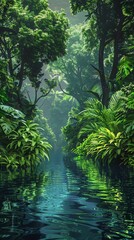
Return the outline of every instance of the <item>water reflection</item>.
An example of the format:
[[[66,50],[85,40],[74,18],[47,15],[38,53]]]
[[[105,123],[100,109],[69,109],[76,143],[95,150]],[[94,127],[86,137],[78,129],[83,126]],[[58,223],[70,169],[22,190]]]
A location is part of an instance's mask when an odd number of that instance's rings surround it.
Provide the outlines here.
[[[133,169],[125,168],[117,166],[110,168],[101,168],[99,165],[95,166],[92,161],[88,161],[81,159],[79,156],[76,161],[78,167],[83,170],[84,174],[87,176],[86,191],[82,190],[84,186],[81,187],[82,194],[92,198],[95,197],[99,198],[99,202],[97,205],[96,214],[101,213],[103,214],[103,222],[100,223],[100,228],[104,230],[103,234],[105,235],[104,239],[134,239],[134,188],[133,184],[134,180],[134,174]],[[104,224],[106,216],[106,225]]]
[[[123,172],[118,176],[120,174],[107,175],[99,171],[91,162],[83,161],[81,165],[79,159],[77,159],[77,163],[81,169],[82,168],[86,175],[82,174],[81,170],[76,170],[76,167],[70,166],[70,162],[65,168],[62,158],[59,154],[53,154],[50,161],[46,163],[38,169],[38,171],[33,173],[29,172],[20,172],[8,173],[1,171],[0,176],[1,180],[0,185],[0,239],[15,240],[43,240],[48,239],[77,240],[95,240],[122,239],[120,240],[134,239],[133,228],[134,199],[133,196],[134,192],[133,185],[134,175],[131,171],[124,175]]]

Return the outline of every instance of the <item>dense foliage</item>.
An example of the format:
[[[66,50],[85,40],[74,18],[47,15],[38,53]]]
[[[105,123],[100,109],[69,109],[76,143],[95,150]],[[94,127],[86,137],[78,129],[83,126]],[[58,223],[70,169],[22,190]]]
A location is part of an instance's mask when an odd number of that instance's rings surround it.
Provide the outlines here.
[[[82,33],[84,26],[81,24],[73,26],[69,30],[69,38],[67,42],[67,52],[65,56],[59,59],[50,65],[50,70],[54,76],[55,75],[59,76],[59,84],[62,91],[66,94],[71,96],[76,99],[79,104],[81,109],[83,108],[83,103],[90,97],[94,97],[94,96],[99,98],[99,94],[97,94],[101,91],[97,92],[98,89],[100,89],[98,77],[98,75],[94,73],[94,68],[90,65],[96,62],[96,60],[97,54],[96,49],[92,50],[92,53],[87,50],[86,47],[83,34]]]
[[[66,124],[66,118],[70,110],[68,122],[63,129],[67,143],[67,150],[87,157],[92,156],[92,158],[101,162],[112,163],[116,162],[120,163],[133,165],[134,133],[133,121],[134,107],[133,96],[134,98],[133,73],[133,52],[134,48],[133,41],[133,14],[134,4],[132,0],[128,1],[124,0],[119,1],[105,0],[82,0],[78,1],[74,0],[70,0],[70,4],[73,14],[82,11],[86,13],[86,22],[80,25],[76,25],[67,31],[68,27],[68,21],[65,17],[64,12],[52,11],[49,7],[47,0],[9,0],[11,1],[3,0],[1,4],[0,23],[0,129],[1,136],[0,145],[0,162],[8,167],[24,167],[32,166],[39,162],[41,158],[48,157],[48,151],[51,147],[45,137],[49,138],[51,143],[59,147],[63,141],[60,134],[60,128]],[[49,118],[48,122],[41,112],[36,110],[37,103],[41,98],[46,97],[57,84],[57,81],[59,85],[55,92],[52,90],[51,109],[44,108],[44,112],[48,113]],[[46,65],[49,65],[51,79],[46,76]],[[73,105],[73,99],[77,100],[79,106]],[[71,106],[77,107],[70,111]],[[56,143],[56,138],[59,139]],[[44,129],[42,130],[39,125]]]
[[[75,119],[75,126],[71,119],[63,130],[65,134],[68,141],[68,148],[78,154],[78,155],[91,156],[95,159],[103,162],[110,163],[114,161],[120,164],[121,163],[127,164],[134,165],[134,161],[133,157],[134,153],[134,122],[133,118],[134,110],[134,100],[133,96],[134,92],[134,85],[130,84],[128,87],[124,87],[119,91],[116,92],[111,98],[108,108],[102,105],[100,101],[93,99],[86,102],[85,110],[77,114],[73,115]],[[72,134],[71,127],[73,130],[73,139]]]
[[[75,99],[72,97],[63,93],[62,91],[58,90],[53,90],[49,95],[45,101],[45,106],[44,104],[43,109],[45,116],[47,116],[49,127],[53,133],[55,137],[52,139],[54,140],[53,142],[51,141],[49,142],[53,145],[53,149],[56,150],[61,149],[61,147],[65,144],[63,135],[61,129],[63,127],[66,125],[68,117],[68,114],[73,106],[77,106],[78,105]],[[44,129],[44,125],[41,124],[41,125]],[[46,107],[48,106],[51,106],[51,108]],[[50,130],[49,133],[50,135]],[[45,136],[47,136],[46,134]],[[50,139],[49,137],[48,139]]]
[[[89,158],[89,157],[100,162],[109,164],[113,163],[134,165],[134,123],[133,119],[134,113],[134,103],[133,98],[134,94],[133,75],[133,37],[132,33],[133,25],[133,15],[134,3],[131,1],[110,1],[104,0],[82,1],[70,0],[72,11],[75,14],[80,11],[84,11],[87,17],[87,21],[85,25],[83,25],[83,30],[86,46],[91,55],[98,52],[98,56],[96,62],[93,62],[92,66],[98,75],[100,80],[102,96],[97,99],[88,99],[85,103],[83,110],[77,109],[70,112],[70,117],[67,124],[63,129],[67,143],[67,151],[72,151],[78,155],[82,155]]]
[[[87,18],[87,22],[86,26],[84,30],[84,34],[86,39],[87,46],[91,52],[94,47],[97,47],[98,51],[98,59],[97,64],[95,64],[94,68],[97,72],[99,76],[102,90],[102,103],[107,106],[110,98],[111,93],[115,92],[117,90],[116,81],[116,77],[118,69],[118,65],[121,58],[124,54],[124,47],[128,47],[129,43],[129,38],[131,39],[133,32],[133,19],[134,1],[128,1],[124,0],[120,1],[104,0],[91,0],[93,1],[87,0],[88,1],[82,0],[79,1],[75,0],[70,0],[72,11],[75,14],[80,11],[86,11]],[[105,68],[105,57],[110,58],[109,71],[107,72]]]
[[[35,113],[37,103],[41,98],[46,96],[56,84],[53,80],[51,81],[44,76],[45,72],[44,65],[52,61],[65,54],[66,41],[67,35],[66,30],[68,27],[68,22],[63,12],[61,13],[51,10],[48,6],[48,2],[45,0],[44,1],[18,0],[9,1],[3,0],[1,4],[0,23],[0,86],[1,90],[0,95],[0,132],[1,136],[0,145],[0,164],[5,165],[8,167],[24,167],[22,168],[32,167],[43,158],[48,158],[48,152],[51,148],[51,146],[46,139],[47,134],[52,136],[53,134],[44,118],[44,127],[46,136],[44,136],[40,133],[44,130],[40,128],[37,122],[37,115],[34,122],[33,119],[37,113]]]
[[[41,92],[43,97],[46,96],[55,85],[55,83],[51,82],[44,76],[43,69],[43,65],[55,60],[60,56],[65,55],[65,44],[67,36],[66,31],[68,26],[68,22],[65,17],[63,12],[59,13],[51,10],[48,6],[47,0],[34,1],[28,0],[23,1],[19,0],[14,2],[11,4],[7,4],[7,1],[3,2],[3,11],[0,17],[0,27],[1,31],[0,42],[0,54],[1,58],[0,60],[2,77],[0,81],[1,85],[2,85],[4,81],[4,90],[7,94],[9,98],[8,102],[18,109],[24,112],[28,115],[31,115],[38,101],[41,97]],[[29,81],[34,91],[34,97],[32,102],[28,98],[28,87],[27,82]],[[9,79],[12,84],[9,88]],[[38,93],[40,88],[41,91],[40,96]],[[43,82],[43,86],[41,86],[41,82]]]
[[[24,114],[21,112],[8,106],[4,105],[0,105],[0,132],[1,136],[0,149],[0,164],[5,166],[9,168],[15,168],[22,167],[26,169],[27,167],[31,167],[31,169],[34,165],[39,163],[42,158],[48,158],[48,152],[51,148],[51,145],[47,142],[45,138],[43,138],[39,132],[39,125],[29,120],[24,120]]]

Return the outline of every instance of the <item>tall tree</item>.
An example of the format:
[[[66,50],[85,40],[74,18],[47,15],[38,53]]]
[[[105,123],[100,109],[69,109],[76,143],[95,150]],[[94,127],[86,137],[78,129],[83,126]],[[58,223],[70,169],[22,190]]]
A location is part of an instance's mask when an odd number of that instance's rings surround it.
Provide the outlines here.
[[[70,0],[72,11],[75,14],[80,11],[86,11],[87,17],[87,23],[86,34],[87,44],[90,44],[91,37],[90,36],[91,31],[93,31],[92,27],[94,26],[96,32],[94,40],[94,45],[98,44],[98,67],[94,66],[99,75],[102,89],[102,103],[107,106],[108,104],[110,92],[110,83],[112,83],[112,87],[114,91],[115,80],[118,68],[118,64],[121,57],[123,53],[122,48],[124,43],[132,33],[133,25],[133,17],[134,3],[132,0],[128,1],[124,0],[118,1],[120,0],[78,0],[80,1],[74,0]],[[105,73],[105,68],[104,61],[106,50],[109,46],[113,48],[113,56],[111,68],[107,77]]]
[[[14,88],[13,93],[11,92],[9,93],[10,97],[10,102],[12,101],[17,102],[17,107],[24,111],[23,107],[22,94],[23,87],[26,80],[30,80],[31,83],[35,90],[35,99],[33,105],[37,104],[37,91],[39,88],[41,83],[40,78],[42,75],[42,68],[44,63],[46,64],[57,59],[57,57],[61,56],[65,54],[65,46],[67,35],[66,30],[68,27],[68,22],[63,12],[61,13],[54,11],[50,10],[47,0],[33,0],[35,1],[27,0],[15,0],[13,1],[9,1],[13,4],[8,4],[8,1],[4,1],[2,13],[0,17],[0,29],[1,33],[0,40],[0,56],[1,60],[5,62],[7,66],[7,73],[13,80],[14,84]],[[45,81],[49,88],[51,87],[47,80]],[[47,92],[43,92],[44,96],[48,93]]]

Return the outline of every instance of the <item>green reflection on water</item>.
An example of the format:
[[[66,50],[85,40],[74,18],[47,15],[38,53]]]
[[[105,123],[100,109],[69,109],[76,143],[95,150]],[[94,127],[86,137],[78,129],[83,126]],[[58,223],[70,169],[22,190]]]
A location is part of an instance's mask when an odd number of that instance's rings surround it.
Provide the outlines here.
[[[0,171],[0,186],[3,190],[3,196],[6,191],[6,189],[11,189],[11,196],[12,200],[11,201],[17,201],[21,199],[23,199],[23,201],[30,201],[34,200],[35,197],[44,194],[45,190],[45,186],[47,185],[49,173],[47,172],[31,172],[30,168],[29,170],[28,168],[27,171],[23,170],[17,171],[19,170],[5,171]],[[9,201],[10,201],[10,197],[9,195],[8,200]],[[6,202],[7,200],[7,199],[5,200]]]
[[[108,234],[106,239],[118,239],[123,240],[134,239],[134,210],[133,185],[134,175],[133,170],[129,171],[125,171],[126,177],[121,172],[122,178],[118,177],[120,174],[121,169],[116,169],[117,171],[113,178],[111,176],[113,172],[113,168],[112,171],[109,167],[109,173],[107,176],[105,169],[100,170],[100,166],[95,165],[95,163],[90,160],[86,160],[79,156],[75,158],[75,160],[77,165],[84,173],[87,178],[87,186],[86,184],[87,191],[86,196],[94,198],[99,198],[100,200],[99,205],[98,203],[98,208],[104,210],[112,212],[112,216],[111,220],[108,224],[110,228],[110,233]]]
[[[123,195],[122,190],[121,190],[119,185],[115,186],[112,186],[110,179],[111,178],[108,178],[104,172],[100,172],[99,167],[95,165],[92,161],[83,159],[80,157],[76,157],[75,160],[77,164],[78,167],[83,170],[83,171],[86,176],[89,183],[89,185],[87,185],[87,187],[91,193],[91,189],[92,191],[92,198],[94,192],[94,197],[98,197],[103,200],[106,201],[108,201],[108,203],[113,205],[116,210],[118,207],[118,203],[122,203],[123,199]]]

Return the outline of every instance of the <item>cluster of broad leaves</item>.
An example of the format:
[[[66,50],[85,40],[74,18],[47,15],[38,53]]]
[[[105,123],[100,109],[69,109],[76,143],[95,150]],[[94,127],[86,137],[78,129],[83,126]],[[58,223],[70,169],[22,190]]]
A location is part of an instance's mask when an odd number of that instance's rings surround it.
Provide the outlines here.
[[[48,154],[50,149],[51,149],[51,145],[48,143],[46,139],[42,137],[39,131],[40,129],[38,124],[33,122],[32,120],[25,120],[24,118],[24,114],[20,111],[13,108],[9,106],[4,105],[0,105],[0,132],[1,136],[0,147],[0,163],[1,165],[5,165],[7,168],[11,167],[15,168],[22,167],[26,168],[27,167],[33,167],[34,165],[39,163],[42,158],[48,158]]]
[[[24,167],[32,166],[40,161],[41,158],[48,158],[48,152],[51,146],[42,135],[41,132],[45,130],[44,135],[47,137],[54,138],[54,134],[49,127],[45,118],[42,121],[42,125],[44,129],[38,128],[41,122],[37,123],[37,119],[35,111],[38,100],[42,97],[45,97],[55,86],[55,82],[45,78],[43,68],[44,64],[54,61],[65,54],[66,42],[68,35],[66,31],[68,27],[68,21],[63,12],[53,11],[49,8],[48,0],[3,0],[0,4],[1,9],[0,16],[0,90],[0,133],[1,137],[0,142],[0,164],[5,165],[8,167]],[[33,89],[32,97],[29,95],[29,90]],[[42,85],[40,85],[42,80]]]
[[[134,85],[130,84],[129,86],[125,87],[113,94],[109,103],[109,108],[104,107],[101,102],[95,99],[86,102],[86,106],[84,110],[79,113],[73,113],[69,121],[67,126],[63,130],[65,134],[66,138],[68,142],[68,146],[71,150],[79,155],[90,156],[97,160],[105,162],[110,164],[112,162],[134,165],[134,161],[133,157],[134,153],[134,122],[133,118],[134,110]]]

